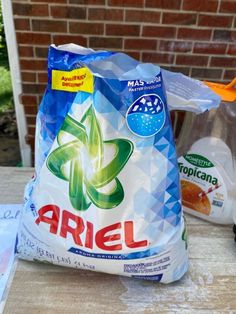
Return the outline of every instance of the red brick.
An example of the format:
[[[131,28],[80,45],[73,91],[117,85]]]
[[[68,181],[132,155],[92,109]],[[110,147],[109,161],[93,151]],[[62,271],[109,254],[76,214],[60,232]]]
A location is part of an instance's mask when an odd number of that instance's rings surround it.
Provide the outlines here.
[[[184,28],[180,28],[178,31],[178,38],[183,39],[203,40],[210,40],[211,36],[211,30],[196,29]]]
[[[38,58],[47,58],[48,54],[48,48],[46,47],[34,47],[35,51],[35,56]]]
[[[159,23],[160,21],[160,12],[154,11],[133,10],[126,10],[125,20],[129,22],[135,22],[154,23]]]
[[[67,6],[51,6],[50,10],[52,17],[57,18],[59,18],[84,19],[86,18],[86,9],[85,7]]]
[[[43,34],[35,32],[20,32],[22,33],[17,33],[17,40],[18,44],[29,44],[33,45],[36,44],[45,45],[49,45],[51,42],[51,36],[48,34]]]
[[[51,3],[49,4],[54,3],[67,3],[67,0],[31,0],[31,2],[42,2]]]
[[[28,59],[22,59],[21,58],[20,63],[21,70],[35,70],[33,71],[39,70],[43,70],[47,69],[47,65],[46,60]]]
[[[99,23],[84,23],[74,22],[70,22],[69,25],[70,33],[87,34],[92,34],[96,35],[103,34],[104,30],[104,25]]]
[[[225,0],[221,1],[220,10],[220,12],[227,13],[236,13],[236,2],[235,0],[227,1],[223,1]]]
[[[144,0],[108,0],[108,5],[112,6],[129,7],[143,7],[144,5]]]
[[[236,56],[236,44],[231,44],[228,46],[227,53],[227,54]]]
[[[233,16],[214,15],[201,14],[200,13],[198,21],[198,25],[202,26],[217,27],[230,27],[232,23]]]
[[[136,59],[140,59],[140,55],[145,62],[154,62],[172,70],[181,72],[202,79],[220,80],[224,73],[224,79],[230,80],[236,75],[235,70],[236,48],[233,42],[236,38],[236,30],[231,28],[233,16],[233,9],[226,9],[226,4],[236,1],[221,0],[220,10],[226,10],[223,15],[218,14],[212,15],[216,12],[215,3],[219,0],[193,0],[189,1],[183,0],[183,7],[190,6],[191,13],[183,10],[178,13],[173,10],[180,9],[181,0],[144,0],[140,1],[130,0],[106,0],[31,0],[25,1],[17,1],[18,10],[27,15],[15,17],[16,31],[21,62],[26,69],[22,71],[23,89],[26,93],[25,96],[33,96],[35,99],[24,106],[27,116],[36,114],[39,96],[44,92],[47,83],[46,60],[44,69],[37,70],[42,58],[46,58],[48,51],[48,45],[52,42],[59,44],[74,42],[85,46],[89,45],[94,48],[102,48],[120,51],[124,48],[125,52]],[[58,34],[54,34],[58,27],[57,23],[50,29],[41,29],[35,33],[31,32],[28,15],[33,5],[42,6],[50,8],[53,19],[41,18],[31,18],[39,23],[52,22],[61,23],[56,19],[75,19],[71,21],[61,21],[69,25],[72,30],[72,34],[68,34],[66,28]],[[204,11],[199,13],[198,26],[191,27],[185,26],[176,28],[176,25],[184,24],[189,25],[196,23],[196,13],[202,10],[204,1]],[[104,36],[105,27],[103,21],[110,21],[111,25],[107,25],[108,36]],[[212,57],[211,68],[207,68],[208,55]],[[30,129],[31,134],[30,139],[34,138],[34,129]],[[173,66],[175,59],[182,64]],[[35,124],[32,119],[27,118],[28,123]],[[160,14],[162,18],[162,23],[168,26],[160,25]],[[214,42],[211,42],[211,34],[214,34]],[[89,21],[82,22],[86,17],[86,12]],[[140,32],[141,27],[143,31],[142,38]],[[29,16],[37,16],[36,12]],[[42,34],[47,30],[50,34]],[[179,40],[175,40],[177,32]],[[216,55],[220,55],[220,59],[216,59]],[[19,30],[26,31],[20,34]],[[194,53],[201,54],[200,56],[194,55]],[[142,9],[145,2],[146,8]],[[64,3],[60,7],[59,3]],[[113,2],[113,7],[109,5]],[[38,83],[34,84],[36,79]]]
[[[181,130],[182,126],[185,116],[185,112],[181,111],[171,111],[170,113],[170,117],[173,129],[174,129],[174,134],[175,140],[178,139],[179,134]]]
[[[28,116],[27,114],[26,119],[28,127],[29,125],[34,126],[36,121],[36,116]]]
[[[236,70],[225,70],[224,77],[225,81],[226,80],[232,81],[236,76]]]
[[[18,46],[18,50],[20,57],[33,57],[34,53],[33,55],[33,48],[30,46]]]
[[[146,0],[146,7],[158,8],[165,9],[172,9],[170,10],[180,9],[181,1],[182,0]]]
[[[30,115],[36,115],[37,113],[37,106],[24,106],[24,110],[25,114]]]
[[[30,145],[31,151],[31,157],[32,163],[32,167],[34,167],[35,157],[35,136],[27,134],[25,137],[25,140],[28,145]]]
[[[30,30],[30,20],[28,19],[21,19],[15,18],[14,21],[15,29],[18,30]]]
[[[173,54],[161,53],[146,53],[145,51],[142,55],[142,61],[145,62],[150,62],[160,64],[172,64],[174,60],[174,56]]]
[[[47,72],[42,72],[44,73],[39,73],[37,74],[38,78],[38,82],[41,83],[45,83],[46,85],[48,81],[48,77]]]
[[[99,37],[90,37],[89,40],[89,46],[92,48],[103,48],[118,49],[122,49],[123,38],[119,38]]]
[[[228,67],[236,68],[236,58],[230,57],[212,57],[211,60],[210,66],[215,67],[223,67],[230,68]]]
[[[189,25],[196,24],[197,14],[189,13],[177,13],[163,12],[162,21],[163,24],[167,24],[182,25]]]
[[[19,97],[20,101],[23,105],[30,106],[36,106],[37,104],[37,97],[34,95],[29,95],[21,94]]]
[[[66,35],[54,35],[53,38],[53,43],[57,45],[65,44],[69,43],[73,43],[78,44],[83,46],[87,46],[87,38],[77,35],[68,35],[64,34]]]
[[[193,52],[195,53],[208,54],[225,54],[226,49],[227,45],[222,43],[195,43]]]
[[[211,12],[216,12],[217,10],[218,4],[218,0],[183,0],[183,10],[194,11]]]
[[[199,66],[206,66],[208,62],[208,56],[203,56],[185,55],[177,55],[176,58],[176,64],[181,65],[185,65],[194,66],[192,65]]]
[[[143,31],[142,36],[148,36],[158,38],[175,38],[176,34],[176,28],[172,27],[154,26],[143,26]]]
[[[32,20],[32,27],[34,31],[47,32],[54,32],[52,33],[59,32],[67,32],[67,22],[65,21],[44,20],[43,20]]]
[[[34,160],[34,151],[35,141],[35,137],[36,136],[32,135],[27,134],[25,137],[26,143],[30,145],[31,147],[32,155],[31,153],[32,157],[32,160]]]
[[[190,52],[192,49],[192,42],[184,41],[160,41],[159,44],[159,50],[161,51],[178,52]]]
[[[125,49],[142,50],[156,50],[157,48],[157,41],[153,39],[142,39],[138,38],[140,39],[125,39]]]
[[[36,73],[30,72],[22,72],[21,70],[21,77],[22,81],[27,82],[36,82]]]
[[[126,53],[131,57],[137,60],[140,60],[141,59],[141,55],[140,52],[134,51],[127,51],[124,53]]]
[[[38,95],[38,103],[40,104],[43,98],[44,94],[42,93]]]
[[[46,4],[36,4],[18,3],[13,3],[13,13],[14,15],[29,16],[48,16],[48,5]]]
[[[72,4],[77,4],[92,5],[103,5],[105,4],[105,0],[69,0],[69,3]]]
[[[139,36],[140,32],[140,26],[138,25],[130,25],[112,24],[107,24],[106,27],[106,35],[121,36]]]
[[[173,66],[172,66],[163,66],[164,69],[175,72],[179,72],[184,74],[188,76],[190,72],[190,67]]]
[[[29,126],[27,127],[28,131],[28,135],[34,136],[35,134],[35,126]]]
[[[236,30],[235,32],[228,30],[223,30],[217,29],[215,30],[214,31],[213,40],[216,41],[227,42],[231,42],[236,40]]]
[[[192,71],[191,76],[195,78],[202,79],[215,79],[219,80],[221,77],[222,73],[222,69],[212,69],[206,68],[192,68]]]
[[[24,84],[23,82],[22,87],[23,93],[28,94],[37,94],[44,93],[45,89],[45,84]]]
[[[91,20],[103,20],[101,21],[107,20],[118,21],[122,21],[123,19],[124,11],[120,9],[115,9],[95,8],[89,8],[88,15],[88,19]]]

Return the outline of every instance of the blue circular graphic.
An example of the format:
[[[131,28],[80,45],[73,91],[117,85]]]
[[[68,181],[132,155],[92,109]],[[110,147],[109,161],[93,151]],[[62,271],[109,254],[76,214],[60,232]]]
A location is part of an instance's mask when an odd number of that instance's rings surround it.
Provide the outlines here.
[[[152,136],[159,132],[162,128],[164,126],[166,114],[165,115],[165,110],[163,102],[159,96],[155,94],[146,94],[138,98],[129,108],[127,112],[126,118],[127,124],[130,130],[135,134],[142,137],[147,137]]]

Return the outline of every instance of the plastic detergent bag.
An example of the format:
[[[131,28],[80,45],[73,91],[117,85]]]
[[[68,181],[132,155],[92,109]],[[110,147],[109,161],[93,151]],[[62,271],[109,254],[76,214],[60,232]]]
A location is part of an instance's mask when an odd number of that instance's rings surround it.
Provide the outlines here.
[[[167,96],[167,101],[169,110],[179,110],[192,112],[198,114],[211,110],[211,109],[219,107],[221,98],[201,81],[191,78],[186,76],[181,73],[177,73],[165,70],[162,69],[163,80],[166,88]]]
[[[38,112],[36,126],[37,124],[36,133],[36,149],[37,153],[35,159],[36,173],[38,167],[41,168],[56,136],[69,110],[76,95],[78,88],[75,82],[77,80],[79,85],[82,82],[80,70],[81,66],[94,60],[100,60],[114,54],[114,52],[101,51],[97,51],[74,44],[67,44],[56,47],[55,45],[51,45],[49,49],[48,60],[48,84]],[[57,81],[51,79],[56,70],[64,72],[64,77],[62,76],[62,88],[54,89],[53,83]],[[62,71],[70,72],[69,76],[65,75],[68,73]],[[63,88],[65,85],[68,88]]]
[[[60,68],[49,70],[49,85],[38,113],[36,140],[36,174],[26,187],[24,208],[18,239],[18,251],[22,259],[38,260],[65,266],[122,275],[167,283],[177,280],[187,271],[188,263],[185,225],[181,207],[178,168],[169,113],[166,102],[165,89],[160,68],[151,64],[142,64],[122,53],[117,53],[105,58],[77,64],[77,73]],[[75,86],[74,81],[78,92],[69,108],[66,95]],[[57,106],[50,105],[50,113],[45,105],[48,99],[54,104],[54,96],[57,97]],[[52,135],[49,131],[50,118],[53,122]]]

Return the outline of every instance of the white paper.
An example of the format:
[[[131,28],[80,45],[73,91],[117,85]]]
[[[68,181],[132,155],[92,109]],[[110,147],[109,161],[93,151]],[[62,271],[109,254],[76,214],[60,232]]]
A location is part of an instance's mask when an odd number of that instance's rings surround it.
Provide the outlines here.
[[[14,269],[15,257],[15,251],[16,237],[19,221],[20,214],[22,209],[22,205],[18,204],[0,204],[0,313],[2,313],[6,298],[11,277]]]

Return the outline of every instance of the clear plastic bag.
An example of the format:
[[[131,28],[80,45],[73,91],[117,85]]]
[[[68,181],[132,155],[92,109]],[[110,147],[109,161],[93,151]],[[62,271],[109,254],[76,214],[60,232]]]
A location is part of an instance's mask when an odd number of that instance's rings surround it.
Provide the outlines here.
[[[182,195],[184,208],[187,212],[199,217],[216,223],[227,224],[233,223],[233,214],[236,198],[236,144],[235,140],[236,134],[235,130],[236,112],[236,91],[232,84],[227,85],[208,83],[213,90],[223,98],[219,108],[208,111],[197,116],[192,114],[188,114],[184,122],[179,138],[177,148],[179,157],[180,174],[182,182]]]

